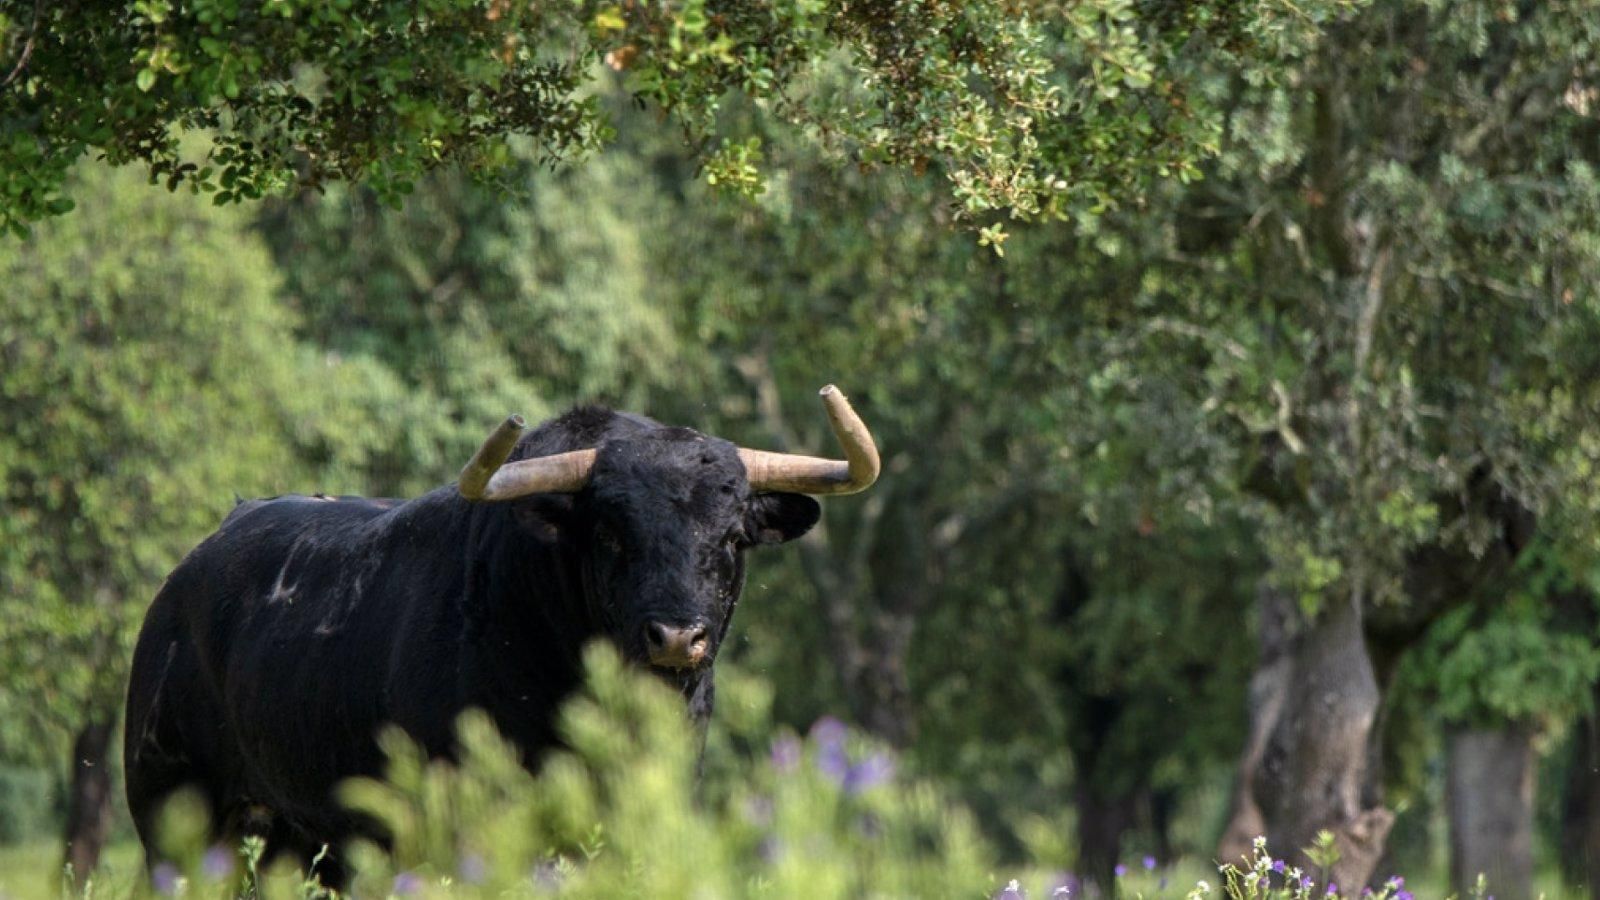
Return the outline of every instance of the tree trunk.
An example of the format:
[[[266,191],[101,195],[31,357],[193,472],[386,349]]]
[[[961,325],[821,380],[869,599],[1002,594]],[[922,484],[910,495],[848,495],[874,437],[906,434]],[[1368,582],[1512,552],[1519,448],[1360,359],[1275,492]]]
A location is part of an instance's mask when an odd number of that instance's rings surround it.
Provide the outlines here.
[[[1150,791],[1148,803],[1150,823],[1154,845],[1154,857],[1158,862],[1167,863],[1176,859],[1178,855],[1173,842],[1172,827],[1179,810],[1181,795],[1176,789],[1164,788]]]
[[[1393,823],[1393,813],[1380,805],[1367,806],[1362,802],[1369,756],[1369,744],[1381,697],[1363,635],[1360,591],[1336,599],[1294,640],[1286,698],[1253,782],[1254,796],[1261,805],[1270,851],[1321,875],[1304,851],[1323,829],[1333,834],[1340,859],[1328,870],[1326,880],[1349,890],[1368,883]]]
[[[863,727],[896,748],[905,749],[912,745],[915,735],[915,718],[912,701],[908,663],[915,617],[901,609],[901,603],[891,603],[890,608],[879,611],[867,638],[867,664],[860,673],[861,680],[854,691],[862,704],[859,714]]]
[[[1533,807],[1536,759],[1530,729],[1514,726],[1493,730],[1461,730],[1449,735],[1446,799],[1450,826],[1451,870],[1452,888],[1458,895],[1467,896],[1481,873],[1486,877],[1489,890],[1498,900],[1527,900],[1531,897],[1533,869]]]
[[[1568,884],[1585,888],[1587,896],[1600,897],[1600,684],[1594,687],[1594,706],[1589,715],[1575,723],[1572,752],[1567,772],[1561,813],[1559,857],[1563,876]]]
[[[1091,785],[1086,784],[1079,787],[1076,797],[1080,859],[1079,864],[1082,876],[1100,888],[1102,897],[1115,897],[1115,868],[1120,861],[1123,836],[1134,825],[1138,810],[1136,797],[1132,795],[1104,796]]]
[[[1586,896],[1600,897],[1600,688],[1596,688],[1596,711],[1576,724],[1573,750],[1567,773],[1561,821],[1560,857],[1564,876],[1569,883],[1586,889]]]
[[[804,566],[819,595],[824,616],[830,628],[829,651],[853,719],[871,733],[899,749],[911,745],[915,732],[908,662],[917,610],[932,586],[922,580],[876,594],[862,587],[867,581],[875,584],[880,580],[871,577],[870,560],[848,560],[861,567],[847,577],[840,574],[841,564],[821,525],[801,541]],[[875,525],[875,515],[865,525]]]
[[[1228,821],[1216,852],[1217,862],[1238,864],[1251,854],[1253,839],[1266,833],[1264,814],[1254,792],[1254,784],[1270,738],[1277,725],[1288,690],[1291,670],[1291,635],[1294,610],[1291,601],[1281,592],[1263,582],[1257,593],[1259,653],[1256,670],[1251,677],[1248,690],[1248,729],[1235,780]]]
[[[115,718],[113,714],[100,713],[92,715],[79,731],[74,742],[65,831],[65,862],[70,866],[76,883],[80,886],[92,875],[109,835],[112,819],[112,789],[108,752],[115,729]]]

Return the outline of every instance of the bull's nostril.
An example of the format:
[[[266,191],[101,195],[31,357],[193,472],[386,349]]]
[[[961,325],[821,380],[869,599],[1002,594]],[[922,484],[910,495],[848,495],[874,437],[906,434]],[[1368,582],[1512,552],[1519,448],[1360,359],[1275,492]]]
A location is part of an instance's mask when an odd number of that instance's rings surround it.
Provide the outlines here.
[[[709,654],[708,628],[701,623],[680,627],[657,622],[648,622],[644,628],[646,647],[651,664],[672,668],[694,668],[705,662]]]

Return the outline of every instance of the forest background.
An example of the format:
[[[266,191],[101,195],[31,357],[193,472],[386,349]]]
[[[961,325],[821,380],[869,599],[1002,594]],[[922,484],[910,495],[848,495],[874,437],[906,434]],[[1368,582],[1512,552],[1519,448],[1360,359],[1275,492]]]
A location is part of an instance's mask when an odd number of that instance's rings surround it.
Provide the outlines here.
[[[772,683],[776,721],[801,731],[829,714],[861,727],[970,807],[1001,855],[1052,847],[1049,863],[1109,887],[1123,861],[1235,858],[1260,833],[1287,854],[1332,831],[1344,885],[1411,870],[1463,885],[1483,870],[1504,899],[1531,895],[1536,872],[1600,895],[1600,213],[1600,9],[1589,3],[1417,2],[1175,5],[1108,1],[1082,4],[792,4],[574,5],[561,18],[499,4],[431,4],[437,30],[400,47],[353,42],[383,26],[356,13],[285,11],[283,29],[240,18],[237,3],[133,3],[76,44],[46,4],[6,4],[0,254],[0,842],[28,847],[62,833],[80,871],[125,830],[114,776],[117,721],[132,636],[162,576],[242,497],[294,491],[406,496],[450,480],[491,424],[513,410],[536,420],[578,402],[606,402],[758,447],[826,448],[811,392],[836,380],[873,427],[886,458],[883,482],[860,500],[827,504],[825,523],[798,545],[757,561],[724,663]],[[272,66],[327,51],[312,87]],[[481,113],[482,86],[513,83]]]

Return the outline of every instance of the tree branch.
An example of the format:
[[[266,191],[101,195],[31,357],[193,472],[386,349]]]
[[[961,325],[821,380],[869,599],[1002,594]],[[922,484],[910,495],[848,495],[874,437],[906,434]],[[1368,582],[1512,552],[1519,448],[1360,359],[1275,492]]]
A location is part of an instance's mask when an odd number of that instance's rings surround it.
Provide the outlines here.
[[[28,36],[24,42],[18,60],[7,76],[0,83],[0,88],[8,87],[19,77],[24,70],[32,54],[37,34],[43,6],[43,0],[35,0]]]

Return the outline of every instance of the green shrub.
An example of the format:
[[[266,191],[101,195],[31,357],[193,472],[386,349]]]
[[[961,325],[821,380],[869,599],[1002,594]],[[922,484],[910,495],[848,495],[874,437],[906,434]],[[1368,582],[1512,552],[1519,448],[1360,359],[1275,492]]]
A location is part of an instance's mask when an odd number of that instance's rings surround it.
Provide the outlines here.
[[[1072,898],[1065,876],[1034,868],[1001,873],[968,813],[933,784],[897,774],[893,756],[830,719],[818,723],[805,738],[770,726],[771,689],[753,679],[723,677],[718,720],[704,758],[679,698],[659,680],[625,666],[612,650],[597,645],[587,652],[588,686],[561,714],[566,749],[549,757],[537,776],[529,775],[484,714],[468,714],[457,723],[462,752],[458,766],[430,760],[397,729],[381,736],[390,764],[384,780],[355,780],[342,787],[343,801],[383,822],[394,839],[390,852],[368,843],[349,847],[354,897],[777,898]],[[188,866],[155,872],[157,893],[208,898],[328,898],[332,894],[288,867],[258,875],[259,842],[247,841],[242,853],[204,846],[201,804],[188,798],[169,811],[168,846],[187,849]],[[1171,880],[1148,859],[1142,872],[1119,870],[1116,897],[1180,900],[1307,900],[1356,896],[1319,883],[1317,876],[1273,859],[1259,839],[1251,859],[1220,867],[1212,882]],[[1411,900],[1398,877],[1380,888],[1372,900]],[[1313,855],[1326,867],[1337,857],[1329,835]]]
[[[390,853],[368,843],[349,848],[354,896],[499,897],[508,894],[571,897],[983,897],[997,883],[989,853],[969,815],[932,784],[897,777],[892,756],[829,719],[805,738],[770,727],[770,689],[720,671],[717,733],[701,762],[700,742],[684,715],[682,700],[659,680],[626,667],[611,649],[596,646],[587,653],[588,688],[561,713],[567,749],[548,757],[537,777],[528,774],[484,714],[468,713],[457,723],[463,752],[458,766],[430,760],[397,729],[381,736],[390,764],[385,780],[352,780],[341,790],[344,801],[383,822],[394,838]],[[168,811],[167,847],[181,849],[189,864],[155,873],[158,891],[219,898],[231,890],[234,870],[251,869],[260,847],[247,844],[242,864],[216,848],[203,853],[200,805],[181,802]],[[266,897],[316,895],[286,867],[260,876],[259,894]]]

